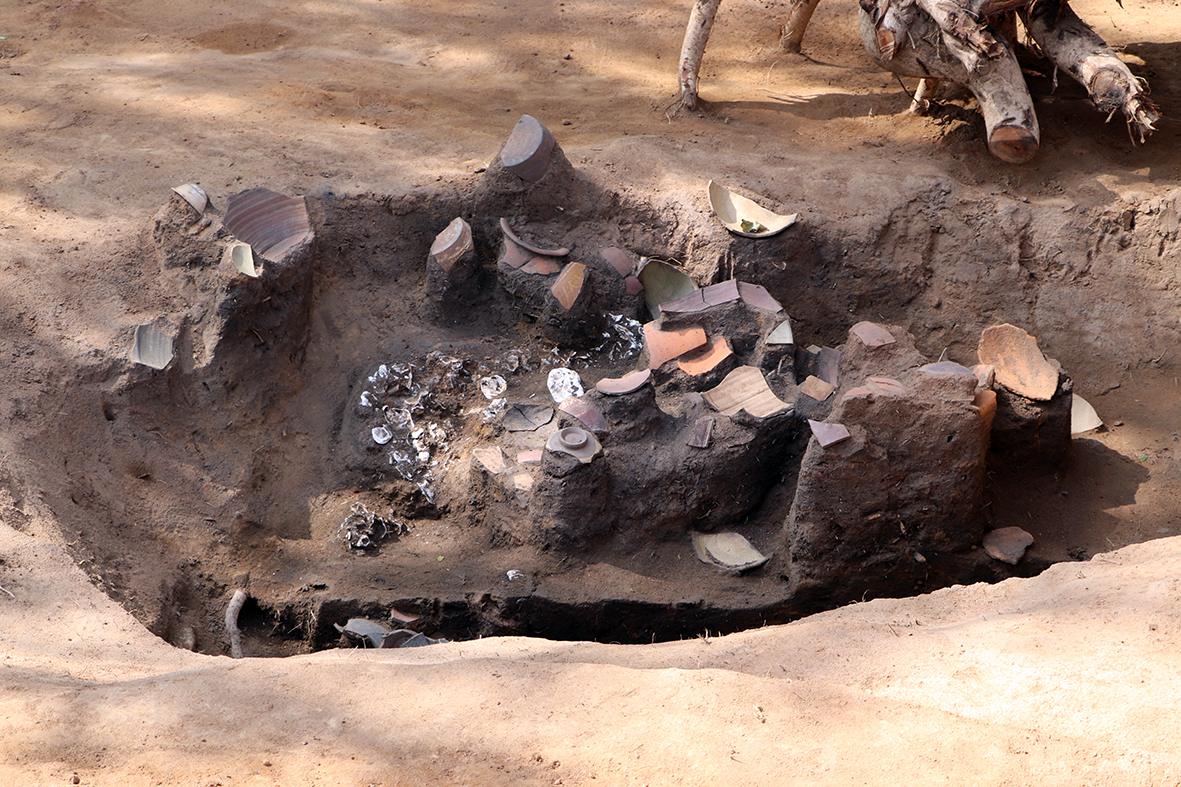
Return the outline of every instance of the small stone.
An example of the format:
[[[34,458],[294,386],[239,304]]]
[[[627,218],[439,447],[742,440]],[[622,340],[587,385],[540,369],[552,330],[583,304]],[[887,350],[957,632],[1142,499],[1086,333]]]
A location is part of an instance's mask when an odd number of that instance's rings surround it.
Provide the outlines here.
[[[1030,533],[1018,527],[1006,527],[993,530],[984,535],[983,548],[990,557],[1015,566],[1024,555],[1026,549],[1034,543],[1034,539]]]
[[[825,401],[835,390],[834,386],[815,376],[809,375],[799,389],[800,392],[818,401]]]

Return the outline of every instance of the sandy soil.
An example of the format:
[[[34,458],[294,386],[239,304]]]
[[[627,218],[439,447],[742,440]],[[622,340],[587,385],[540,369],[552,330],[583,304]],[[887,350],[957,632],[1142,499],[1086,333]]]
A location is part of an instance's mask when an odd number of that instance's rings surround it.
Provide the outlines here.
[[[310,389],[294,376],[270,380],[262,336],[259,372],[215,407],[125,361],[134,325],[191,311],[201,300],[183,273],[162,272],[150,249],[152,218],[180,182],[200,182],[222,208],[229,195],[258,184],[293,194],[370,195],[387,218],[402,197],[475,184],[522,112],[547,122],[572,163],[605,187],[691,218],[705,216],[703,182],[719,178],[800,214],[810,233],[783,247],[784,268],[756,273],[820,341],[836,342],[857,318],[907,325],[927,353],[969,362],[981,326],[1001,320],[1025,324],[1112,426],[1077,443],[1070,466],[1045,479],[998,478],[990,520],[1030,529],[1039,561],[1063,561],[1178,533],[1177,268],[1181,13],[1174,2],[1078,3],[1078,9],[1149,81],[1166,118],[1148,145],[1133,148],[1119,119],[1106,124],[1075,87],[1032,76],[1044,147],[1033,163],[1015,168],[987,158],[972,105],[951,99],[927,119],[904,114],[909,97],[861,52],[853,5],[822,5],[799,58],[773,52],[781,8],[737,0],[723,5],[702,73],[708,112],[670,118],[685,7],[660,4],[345,2],[172,5],[77,0],[24,3],[7,11],[0,34],[0,137],[7,153],[0,183],[0,348],[6,356],[0,437],[0,577],[4,659],[0,771],[11,784],[88,784],[712,783],[933,781],[968,783],[1168,783],[1180,778],[1173,744],[1176,540],[1167,538],[995,587],[970,586],[908,601],[874,601],[784,627],[646,649],[494,639],[395,655],[348,652],[234,663],[172,649],[140,624],[173,634],[161,604],[198,630],[231,583],[278,601],[327,585],[340,598],[486,593],[506,567],[525,567],[572,599],[611,588],[640,599],[756,599],[771,587],[684,573],[667,545],[638,565],[604,553],[563,569],[557,557],[519,550],[485,555],[487,545],[444,519],[424,524],[380,570],[346,559],[327,541],[357,493],[299,458],[330,451],[337,404],[360,371],[419,341],[389,334],[407,323],[383,270],[324,291],[321,329],[349,350],[313,354],[315,379],[338,387]],[[280,511],[278,527],[255,529],[253,510]],[[724,260],[684,260],[708,279]],[[341,257],[377,255],[380,238]],[[125,397],[137,385],[160,400]]]

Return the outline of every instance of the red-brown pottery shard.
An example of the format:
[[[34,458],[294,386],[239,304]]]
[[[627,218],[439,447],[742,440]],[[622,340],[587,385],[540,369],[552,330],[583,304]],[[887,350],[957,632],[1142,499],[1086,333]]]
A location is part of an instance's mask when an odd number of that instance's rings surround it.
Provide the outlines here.
[[[1057,369],[1048,361],[1038,346],[1036,339],[1020,328],[1009,324],[989,327],[983,331],[978,349],[980,363],[995,366],[996,380],[1008,390],[1030,399],[1045,401],[1051,400],[1057,390],[1059,374]]]

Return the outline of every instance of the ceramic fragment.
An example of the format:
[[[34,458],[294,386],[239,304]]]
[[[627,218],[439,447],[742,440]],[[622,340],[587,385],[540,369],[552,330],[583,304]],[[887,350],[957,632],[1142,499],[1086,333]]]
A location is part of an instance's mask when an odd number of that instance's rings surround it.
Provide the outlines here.
[[[731,280],[695,290],[673,300],[660,304],[660,311],[672,313],[690,313],[702,311],[711,307],[738,300],[740,296],[737,281]]]
[[[312,234],[304,198],[286,196],[263,187],[257,187],[230,197],[223,223],[226,229],[238,239],[248,244],[263,258],[272,262],[277,262]]]
[[[173,191],[184,199],[199,214],[203,214],[209,202],[207,194],[202,187],[194,183],[187,183],[180,186],[173,187]]]
[[[754,417],[762,418],[786,410],[789,405],[777,398],[768,385],[762,373],[757,367],[741,366],[729,373],[717,387],[702,395],[710,405],[724,414],[732,416],[740,410],[744,410]]]
[[[1027,398],[1042,401],[1049,401],[1057,391],[1059,374],[1057,369],[1048,361],[1038,346],[1036,339],[1020,328],[1009,324],[988,327],[983,331],[978,349],[980,363],[995,366],[996,380],[1007,389]]]
[[[1026,549],[1034,543],[1034,539],[1030,533],[1018,527],[1004,527],[990,531],[985,534],[982,545],[986,553],[992,558],[1015,566],[1024,555]]]
[[[448,271],[462,257],[474,248],[471,227],[463,218],[457,217],[436,237],[430,249],[430,256],[443,270]]]
[[[871,349],[895,343],[895,338],[883,326],[867,321],[862,321],[851,327],[850,332],[860,340],[866,347]]]
[[[799,214],[783,215],[777,214],[749,199],[733,193],[728,189],[710,180],[708,186],[709,200],[715,214],[728,230],[742,236],[754,238],[762,238],[774,235],[796,223]]]
[[[852,433],[843,424],[835,423],[820,422],[808,419],[809,425],[814,436],[822,448],[826,448],[850,438]]]
[[[523,465],[539,465],[542,460],[543,451],[539,449],[519,452],[517,456],[517,463]]]
[[[978,381],[978,387],[986,389],[993,388],[995,377],[995,367],[987,364],[978,364],[970,368],[976,376]]]
[[[737,287],[743,303],[750,307],[774,313],[782,312],[782,306],[769,293],[763,286],[744,282],[738,282]]]
[[[655,322],[650,322],[643,325],[645,342],[649,355],[649,369],[657,369],[666,362],[675,359],[688,352],[706,344],[708,339],[704,329],[696,327],[673,330],[661,330]]]
[[[871,398],[876,392],[867,387],[855,387],[846,391],[842,394],[841,401],[843,402],[855,399]]]
[[[657,317],[661,314],[660,305],[666,302],[673,301],[696,290],[697,286],[693,279],[686,274],[670,265],[655,260],[643,259],[643,266],[639,272],[638,279],[642,285],[645,301],[652,316]]]
[[[560,404],[570,397],[581,397],[585,394],[579,374],[570,368],[559,367],[551,370],[547,379],[547,387],[554,402]]]
[[[251,245],[243,243],[233,243],[227,249],[227,253],[235,269],[241,273],[252,278],[259,278],[263,266],[257,265]]]
[[[391,430],[386,425],[382,425],[371,429],[371,436],[374,442],[378,445],[386,445],[392,440],[393,434]]]
[[[173,337],[163,333],[150,324],[136,326],[134,341],[130,356],[130,360],[134,363],[145,365],[158,370],[164,369],[173,358]]]
[[[504,240],[505,250],[502,259],[505,264],[514,269],[518,269],[535,258],[534,254],[506,236]]]
[[[564,268],[551,288],[551,293],[567,311],[571,309],[579,297],[585,280],[586,266],[581,263],[570,263]]]
[[[712,441],[712,433],[715,422],[713,418],[707,417],[702,417],[695,421],[693,432],[687,443],[689,446],[702,449],[708,449]]]
[[[946,376],[969,376],[975,378],[976,376],[971,370],[960,364],[949,361],[941,361],[936,363],[926,364],[918,369],[923,374]]]
[[[567,427],[556,432],[547,440],[546,447],[550,451],[565,453],[578,459],[584,464],[589,463],[601,452],[602,447],[594,435],[583,429],[576,427]]]
[[[816,376],[835,387],[839,387],[839,369],[841,354],[838,350],[832,348],[824,347],[817,350],[816,357]]]
[[[552,420],[554,411],[551,407],[544,405],[517,404],[506,409],[501,421],[506,430],[511,432],[534,431]]]
[[[805,379],[804,383],[800,386],[799,391],[817,401],[824,401],[836,390],[834,386],[815,376],[810,375]]]
[[[1087,401],[1077,394],[1072,394],[1071,421],[1071,434],[1076,435],[1084,433],[1103,426],[1102,421],[1093,407]]]
[[[633,268],[632,262],[627,253],[618,248],[612,247],[601,248],[599,253],[602,258],[610,264],[612,268],[618,272],[621,277],[628,277],[631,275]]]
[[[527,243],[514,233],[506,219],[500,218],[500,226],[506,238],[522,248],[538,255],[554,257],[561,257],[569,255],[570,249],[563,247],[552,249],[547,249]]]
[[[605,378],[596,383],[596,389],[601,393],[607,395],[620,395],[634,392],[647,383],[651,377],[651,369],[645,369],[632,372],[619,378]]]
[[[752,546],[748,540],[740,534],[732,532],[704,533],[693,531],[692,538],[695,551],[702,562],[732,571],[744,571],[760,566],[767,562],[770,556],[765,556]]]
[[[678,361],[678,366],[682,371],[691,376],[697,376],[710,372],[733,353],[725,337],[716,337],[704,346],[683,355]]]
[[[501,160],[505,168],[527,182],[533,183],[542,179],[548,169],[556,141],[550,130],[532,116],[525,114],[518,121],[501,151]]]
[[[892,378],[876,376],[872,376],[867,379],[875,387],[883,392],[900,395],[905,393],[905,389],[901,382]]]
[[[638,295],[644,291],[644,287],[639,278],[629,276],[625,280],[625,288],[628,295]]]
[[[541,256],[537,256],[532,258],[529,262],[519,268],[524,273],[539,275],[551,275],[557,273],[561,270],[561,266],[551,258]]]
[[[572,416],[580,421],[593,432],[603,434],[609,432],[609,427],[604,417],[591,405],[576,397],[570,397],[559,406],[559,410]]]
[[[491,447],[489,448],[478,448],[473,450],[472,455],[473,462],[481,466],[490,473],[497,475],[504,473],[508,467],[502,451],[499,447]]]
[[[794,344],[794,337],[791,324],[790,319],[786,319],[782,323],[769,334],[766,341],[767,345],[789,345]]]

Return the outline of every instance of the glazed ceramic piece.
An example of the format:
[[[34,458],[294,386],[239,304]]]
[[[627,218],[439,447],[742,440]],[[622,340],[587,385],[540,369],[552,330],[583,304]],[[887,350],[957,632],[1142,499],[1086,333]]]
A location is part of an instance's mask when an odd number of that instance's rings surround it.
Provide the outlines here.
[[[706,344],[708,340],[706,333],[702,328],[694,327],[675,330],[661,330],[654,321],[643,325],[644,339],[649,355],[649,369],[656,369],[665,363]]]
[[[602,447],[598,440],[589,431],[576,427],[567,427],[556,432],[547,440],[546,448],[551,451],[565,453],[576,458],[584,464],[590,463],[601,451]]]
[[[715,369],[720,363],[733,354],[727,340],[723,337],[716,337],[703,347],[685,354],[678,361],[678,366],[682,371],[691,376],[699,376]]]
[[[844,424],[820,422],[808,419],[809,425],[814,436],[822,448],[826,448],[850,438],[851,434]]]
[[[769,334],[766,341],[767,345],[789,345],[794,344],[794,337],[790,320],[791,319],[787,319],[782,323]]]
[[[783,215],[777,214],[746,198],[736,194],[711,180],[708,185],[709,200],[715,214],[727,229],[741,236],[753,238],[763,238],[772,236],[795,224],[799,214]]]
[[[430,256],[443,270],[448,271],[462,257],[474,248],[471,227],[463,218],[457,217],[435,238],[430,250]]]
[[[554,409],[545,405],[539,405],[517,404],[507,408],[501,418],[501,422],[507,431],[513,432],[534,431],[547,424],[553,419]]]
[[[686,274],[668,264],[654,260],[643,260],[643,266],[638,274],[638,280],[642,284],[645,301],[652,316],[657,318],[661,313],[661,303],[673,301],[698,289],[694,280]]]
[[[200,186],[194,183],[188,183],[175,187],[172,190],[186,201],[199,214],[203,214],[209,202],[207,194]]]
[[[678,313],[690,313],[702,311],[715,306],[734,301],[740,298],[738,283],[735,279],[701,288],[667,302],[661,303],[659,307],[661,312]]]
[[[133,345],[129,359],[134,363],[145,365],[158,370],[164,369],[173,358],[173,338],[163,333],[150,324],[137,326]]]
[[[554,257],[562,257],[570,254],[570,249],[563,247],[552,249],[544,248],[527,243],[513,232],[506,218],[500,218],[500,226],[504,235],[518,246],[539,255]]]
[[[1059,374],[1057,369],[1048,361],[1038,346],[1036,339],[1020,328],[1009,324],[989,327],[983,331],[978,349],[980,363],[994,366],[997,381],[1007,389],[1027,398],[1042,401],[1049,401],[1057,391]]]
[[[311,229],[304,198],[286,196],[262,187],[257,187],[233,196],[229,200],[223,224],[228,231],[241,241],[248,244],[263,258],[272,262],[278,262],[289,252],[311,235]]]
[[[610,429],[605,418],[591,405],[576,397],[570,397],[559,406],[559,410],[568,414],[579,420],[592,432],[605,435]]]
[[[692,537],[695,552],[702,562],[732,571],[744,571],[760,566],[767,562],[770,556],[765,556],[752,546],[748,540],[740,534],[732,532],[702,533],[694,531]]]
[[[556,141],[551,132],[535,118],[526,114],[520,118],[501,151],[501,160],[505,168],[527,182],[537,182],[543,177],[548,169]]]
[[[783,308],[781,304],[771,296],[767,290],[760,285],[743,282],[738,282],[737,287],[742,300],[747,306],[774,313],[782,312]]]
[[[551,292],[565,310],[569,311],[577,300],[581,292],[585,280],[586,266],[580,263],[570,263],[564,268],[551,288]]]
[[[601,393],[607,395],[621,395],[631,393],[637,390],[647,383],[651,377],[651,369],[644,369],[629,373],[620,378],[605,378],[596,383],[596,389]]]
[[[535,256],[528,262],[520,267],[520,270],[525,273],[539,275],[552,275],[561,271],[561,266],[551,258],[540,256]]]
[[[1018,527],[1011,526],[995,529],[985,534],[982,545],[986,553],[993,558],[1012,565],[1016,565],[1024,555],[1026,549],[1034,543],[1034,539],[1030,533]]]
[[[817,377],[810,375],[805,379],[804,383],[800,386],[799,391],[817,401],[825,401],[836,389],[832,385]]]
[[[631,260],[627,253],[618,248],[612,247],[607,247],[600,250],[600,256],[606,261],[623,277],[629,277],[633,269],[633,265]]]
[[[866,321],[862,321],[851,327],[850,332],[860,340],[866,347],[871,349],[895,343],[895,338],[883,326]]]
[[[252,247],[248,244],[242,243],[234,243],[227,249],[232,263],[238,271],[252,278],[260,278],[262,267],[256,264]]]
[[[717,387],[702,395],[710,405],[724,414],[731,416],[742,410],[755,417],[762,418],[787,410],[789,405],[777,398],[768,385],[762,373],[757,367],[741,366],[729,373]]]
[[[1071,435],[1081,434],[1103,426],[1103,422],[1093,407],[1087,401],[1077,394],[1073,394],[1071,413]]]

